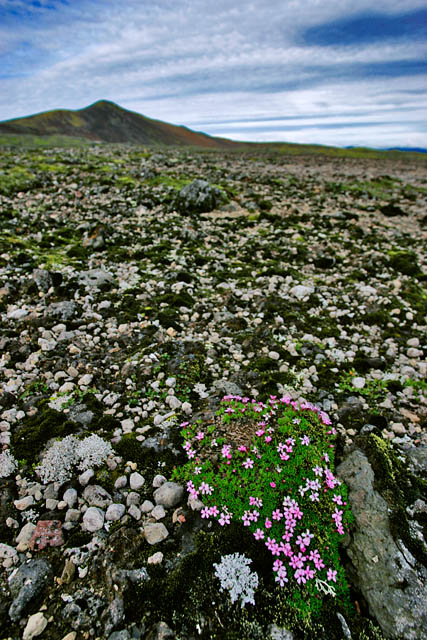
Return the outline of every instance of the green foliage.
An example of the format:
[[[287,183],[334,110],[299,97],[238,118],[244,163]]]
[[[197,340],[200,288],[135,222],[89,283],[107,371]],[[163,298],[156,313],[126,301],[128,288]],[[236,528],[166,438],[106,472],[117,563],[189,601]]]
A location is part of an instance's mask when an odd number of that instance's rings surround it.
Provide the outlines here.
[[[226,526],[232,521],[243,523],[261,545],[266,545],[276,559],[272,568],[277,574],[275,580],[287,591],[287,599],[303,616],[314,615],[320,608],[320,601],[324,593],[334,595],[341,604],[348,603],[348,589],[343,570],[339,562],[339,543],[345,527],[351,523],[352,516],[347,505],[346,487],[333,476],[333,441],[335,432],[325,414],[316,412],[311,405],[300,406],[286,398],[281,404],[273,397],[268,404],[249,402],[247,398],[227,396],[218,414],[222,423],[203,426],[200,422],[190,425],[184,423],[182,433],[189,462],[175,471],[175,476],[180,482],[187,481],[187,488],[192,496],[203,500],[202,518],[216,518],[219,525]],[[305,561],[315,548],[322,558],[319,564],[311,557],[316,568],[307,580],[299,575],[293,560],[300,551],[305,552]],[[302,541],[307,530],[313,540]],[[336,583],[331,581],[331,571],[335,571]],[[306,569],[312,568],[307,561]]]

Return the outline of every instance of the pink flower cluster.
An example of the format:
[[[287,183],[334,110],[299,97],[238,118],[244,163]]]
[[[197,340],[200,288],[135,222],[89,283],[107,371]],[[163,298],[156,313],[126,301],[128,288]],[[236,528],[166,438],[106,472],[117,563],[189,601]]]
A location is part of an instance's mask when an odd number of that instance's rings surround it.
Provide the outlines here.
[[[335,510],[333,514],[332,515],[332,519],[334,520],[338,533],[342,535],[344,534],[344,530],[342,522],[343,510],[338,510],[336,507]]]

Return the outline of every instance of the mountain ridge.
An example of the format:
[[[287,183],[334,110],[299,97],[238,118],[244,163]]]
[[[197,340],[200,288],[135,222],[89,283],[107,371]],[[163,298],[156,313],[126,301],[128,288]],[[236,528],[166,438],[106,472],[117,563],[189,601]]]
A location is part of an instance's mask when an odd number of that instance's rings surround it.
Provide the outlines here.
[[[95,142],[149,144],[182,145],[209,148],[229,148],[240,144],[229,140],[210,136],[204,133],[194,131],[183,126],[179,126],[153,119],[121,107],[115,103],[107,100],[100,100],[88,106],[77,110],[58,109],[0,122],[0,134],[65,135],[91,140]]]

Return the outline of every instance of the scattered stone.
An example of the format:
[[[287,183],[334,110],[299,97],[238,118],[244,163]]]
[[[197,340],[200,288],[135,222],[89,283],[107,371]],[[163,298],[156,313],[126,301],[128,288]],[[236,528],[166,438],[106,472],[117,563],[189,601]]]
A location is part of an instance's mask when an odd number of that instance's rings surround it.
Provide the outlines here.
[[[111,495],[100,485],[89,485],[84,489],[83,493],[83,497],[86,502],[91,506],[105,508],[113,502]]]
[[[108,521],[116,521],[120,519],[124,514],[126,510],[125,506],[122,504],[112,503],[114,504],[109,505],[105,515],[105,519]]]
[[[147,541],[150,545],[154,545],[159,543],[168,537],[169,533],[167,529],[163,523],[147,523],[144,527],[144,534]]]
[[[155,518],[156,520],[160,520],[166,516],[166,512],[163,506],[161,505],[157,505],[156,507],[152,509],[151,514],[151,516]]]
[[[133,472],[130,476],[129,480],[131,489],[134,490],[140,490],[145,483],[145,480],[143,476],[139,473],[137,472]]]
[[[39,636],[44,630],[47,626],[48,622],[43,613],[39,612],[30,616],[26,625],[22,636],[23,640],[32,640],[32,638]]]
[[[12,621],[18,621],[25,613],[27,607],[40,593],[49,582],[52,576],[52,571],[50,565],[46,559],[32,559],[20,566],[9,578],[9,588],[14,599],[9,609],[9,615]]]
[[[172,482],[164,482],[154,493],[154,497],[156,504],[164,506],[166,508],[172,508],[176,506],[183,500],[184,496],[184,488],[180,485],[176,483]]]
[[[40,551],[48,546],[53,547],[62,546],[64,543],[62,528],[62,523],[57,520],[39,520],[37,524],[29,545],[30,549],[35,550],[36,548]]]
[[[162,552],[159,551],[152,555],[148,557],[147,562],[147,564],[153,564],[151,565],[161,564],[163,560],[164,556]]]
[[[100,508],[91,506],[86,511],[83,516],[83,525],[86,530],[90,532],[94,532],[99,530],[103,528],[104,524],[104,520],[105,514]]]

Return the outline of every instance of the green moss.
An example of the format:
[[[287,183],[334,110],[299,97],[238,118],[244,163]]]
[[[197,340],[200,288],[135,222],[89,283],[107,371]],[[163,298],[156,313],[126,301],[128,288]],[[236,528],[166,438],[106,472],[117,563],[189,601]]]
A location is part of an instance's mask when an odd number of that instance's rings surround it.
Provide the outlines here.
[[[63,437],[75,433],[79,427],[74,423],[67,420],[65,415],[52,409],[47,406],[47,401],[45,400],[40,403],[38,413],[31,417],[24,418],[21,426],[14,430],[12,434],[11,445],[13,453],[16,459],[20,460],[24,459],[30,465],[38,461],[38,456],[48,441],[53,438]]]
[[[390,509],[390,528],[394,539],[401,539],[407,548],[421,564],[427,565],[427,554],[422,543],[411,535],[405,506],[413,504],[417,499],[424,497],[427,489],[427,481],[413,474],[408,470],[407,466],[396,454],[389,443],[374,434],[358,438],[357,443],[364,450],[375,473],[375,486],[380,493],[387,502]]]
[[[417,262],[417,257],[415,253],[411,251],[405,251],[388,251],[389,259],[389,265],[395,270],[405,275],[413,276],[420,272],[419,266]]]

